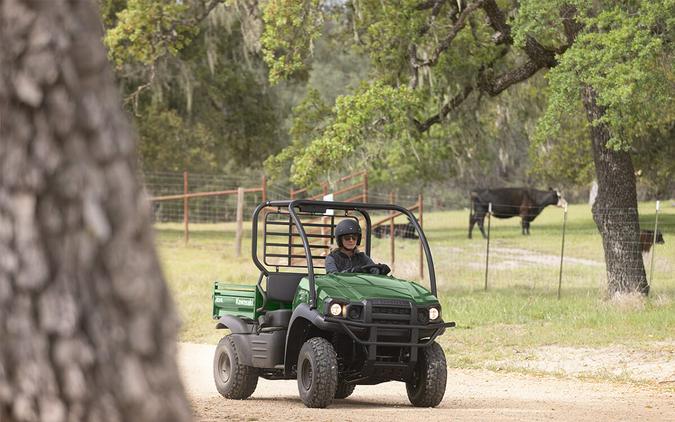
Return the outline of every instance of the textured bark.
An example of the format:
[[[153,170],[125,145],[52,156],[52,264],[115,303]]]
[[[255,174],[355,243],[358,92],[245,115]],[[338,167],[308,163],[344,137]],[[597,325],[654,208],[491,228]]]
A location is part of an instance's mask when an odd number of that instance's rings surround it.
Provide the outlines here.
[[[633,163],[628,152],[616,151],[606,148],[606,144],[610,137],[609,129],[603,123],[591,127],[592,150],[598,184],[598,195],[593,207],[593,218],[602,236],[608,280],[608,294],[638,292],[647,295],[649,288],[640,249],[636,186]],[[604,115],[605,110],[596,103],[596,95],[592,87],[585,86],[582,91],[583,101],[589,122],[595,121]]]
[[[154,251],[149,212],[136,172],[133,134],[122,110],[103,46],[100,21],[93,0],[0,0],[0,229],[0,421],[189,421],[190,413],[175,361],[178,320]]]

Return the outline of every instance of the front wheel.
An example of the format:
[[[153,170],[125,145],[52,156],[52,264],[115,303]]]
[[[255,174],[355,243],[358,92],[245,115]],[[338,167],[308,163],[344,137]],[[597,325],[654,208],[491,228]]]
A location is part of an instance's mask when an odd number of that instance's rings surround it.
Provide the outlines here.
[[[406,388],[408,397],[412,405],[416,407],[436,407],[442,400],[446,389],[447,373],[446,359],[443,350],[439,344],[434,342],[429,346],[421,349],[419,355],[419,360],[415,368],[412,379],[406,383]]]
[[[253,367],[241,364],[240,361],[240,353],[237,349],[234,341],[230,335],[222,338],[217,346],[214,358],[214,378],[217,390],[224,397],[230,399],[245,399],[252,395],[256,388],[258,380],[258,370]]]
[[[319,337],[315,337],[306,341],[301,348],[298,359],[297,370],[297,378],[299,394],[302,400],[307,407],[314,408],[325,408],[330,404],[335,396],[338,380],[338,369],[336,353],[331,343],[326,339]]]

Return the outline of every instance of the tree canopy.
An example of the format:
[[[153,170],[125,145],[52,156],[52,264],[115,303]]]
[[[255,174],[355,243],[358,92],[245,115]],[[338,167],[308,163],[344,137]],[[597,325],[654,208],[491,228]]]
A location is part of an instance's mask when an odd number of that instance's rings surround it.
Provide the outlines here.
[[[302,147],[295,141],[290,178],[298,184],[309,184],[327,173],[344,168],[347,163],[375,168],[386,162],[388,180],[408,181],[413,174],[419,178],[434,174],[435,158],[444,164],[452,160],[446,154],[449,145],[463,145],[456,162],[472,158],[463,144],[475,123],[482,127],[480,138],[495,144],[500,135],[500,118],[491,121],[466,119],[467,110],[488,117],[493,106],[498,110],[504,93],[519,85],[529,85],[538,92],[533,96],[546,101],[542,111],[534,109],[524,121],[535,120],[537,126],[526,132],[532,140],[533,173],[573,183],[584,182],[593,172],[598,181],[598,198],[593,207],[594,218],[603,239],[608,275],[609,293],[635,291],[648,294],[649,288],[638,248],[619,246],[635,244],[639,231],[634,157],[638,151],[648,156],[637,159],[638,163],[655,158],[649,146],[672,143],[673,112],[673,25],[675,17],[675,0],[617,1],[563,0],[494,1],[399,0],[395,1],[355,0],[336,5],[345,9],[353,28],[353,46],[369,56],[371,64],[370,78],[355,93],[337,99],[324,129]],[[264,45],[267,61],[275,70],[270,80],[296,75],[308,62],[320,19],[316,16],[331,6],[314,1],[295,2],[271,0],[268,5],[263,39],[275,40]],[[646,173],[651,177],[670,179],[672,164],[658,159],[647,163],[658,171]],[[302,2],[302,19],[287,19],[299,6]],[[672,150],[666,146],[654,149],[666,155]],[[547,85],[536,83],[543,73]],[[574,163],[572,171],[564,171],[568,162]],[[268,162],[278,166],[283,156]]]
[[[267,81],[266,68],[256,49],[254,25],[246,24],[251,12],[244,1],[231,4],[220,1],[199,1],[169,2],[153,0],[102,0],[101,10],[107,29],[105,40],[130,110],[140,133],[140,152],[144,171],[176,171],[219,172],[226,168],[260,168],[264,159],[285,145],[286,134],[283,124],[290,108],[282,88],[271,87]]]
[[[460,144],[473,124],[460,113],[467,109],[489,114],[488,103],[497,109],[500,99],[494,98],[516,84],[528,84],[546,104],[543,110],[531,109],[528,118],[539,123],[524,133],[534,140],[534,151],[557,152],[567,159],[588,146],[588,133],[582,133],[584,114],[581,104],[581,85],[593,86],[598,95],[597,102],[607,111],[591,125],[606,124],[612,134],[607,146],[617,150],[643,150],[642,146],[667,136],[673,124],[672,19],[673,1],[641,1],[603,2],[550,0],[513,2],[488,0],[469,2],[399,0],[390,2],[360,1],[336,3],[270,1],[265,11],[265,31],[262,39],[274,39],[273,43],[263,43],[267,63],[274,56],[272,80],[293,76],[311,61],[311,43],[320,27],[318,14],[340,8],[353,27],[351,45],[368,56],[372,65],[369,79],[356,93],[336,100],[331,121],[293,160],[293,179],[298,183],[309,183],[329,171],[341,168],[346,160],[368,161],[368,150],[384,151],[383,161],[391,160],[420,141],[427,145],[436,143],[442,152],[447,144]],[[306,19],[287,19],[301,3]],[[577,169],[587,176],[591,157],[587,153],[588,160]],[[548,69],[545,84],[533,76]],[[587,177],[568,177],[564,181],[587,181]],[[459,120],[458,132],[450,129]]]

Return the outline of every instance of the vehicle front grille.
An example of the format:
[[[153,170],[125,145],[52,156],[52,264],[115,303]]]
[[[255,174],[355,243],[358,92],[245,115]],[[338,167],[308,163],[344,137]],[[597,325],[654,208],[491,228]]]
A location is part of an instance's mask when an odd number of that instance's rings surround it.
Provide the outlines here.
[[[411,303],[408,301],[391,299],[380,299],[371,301],[371,319],[373,323],[384,324],[401,325],[410,323],[412,308]]]
[[[372,310],[373,314],[379,314],[402,315],[410,315],[411,310],[410,308],[394,307],[377,306],[373,306]]]

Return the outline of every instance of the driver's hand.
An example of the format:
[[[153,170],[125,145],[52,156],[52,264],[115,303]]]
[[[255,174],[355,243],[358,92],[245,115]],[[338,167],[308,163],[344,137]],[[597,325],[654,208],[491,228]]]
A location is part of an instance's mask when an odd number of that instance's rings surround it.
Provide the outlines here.
[[[378,264],[379,274],[384,275],[386,275],[390,273],[391,272],[391,268],[388,265],[384,264]]]

